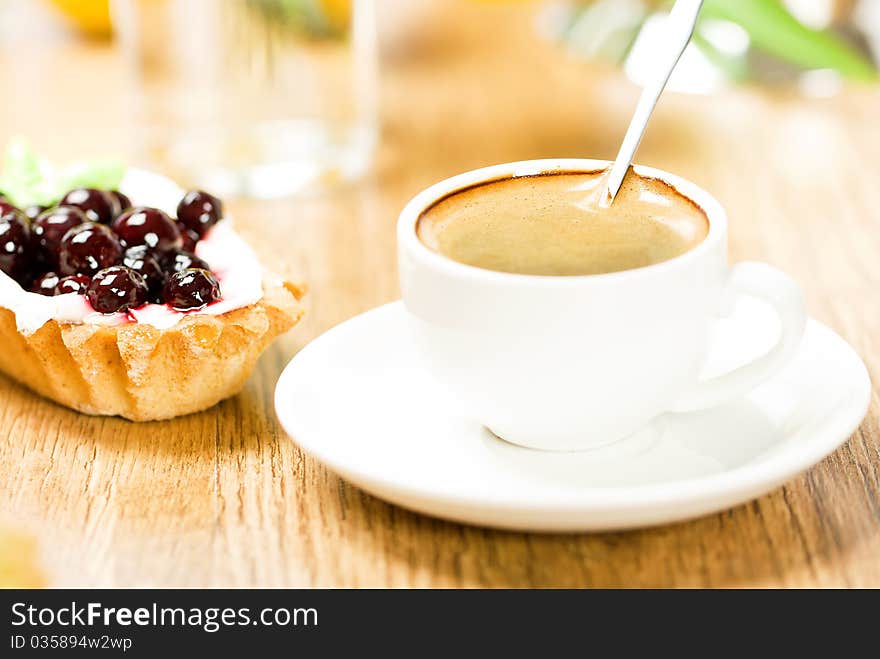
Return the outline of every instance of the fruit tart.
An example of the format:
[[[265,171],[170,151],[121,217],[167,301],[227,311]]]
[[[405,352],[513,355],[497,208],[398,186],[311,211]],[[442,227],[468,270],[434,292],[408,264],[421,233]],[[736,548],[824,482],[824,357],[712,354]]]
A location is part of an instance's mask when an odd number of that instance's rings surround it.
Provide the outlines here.
[[[275,337],[291,328],[301,318],[303,287],[266,274],[250,247],[237,235],[219,199],[203,191],[184,192],[168,179],[146,171],[101,164],[74,168],[72,174],[47,173],[46,165],[18,145],[0,177],[0,337],[0,371],[47,398],[86,414],[120,416],[135,421],[164,419],[203,410],[239,392],[261,353]]]

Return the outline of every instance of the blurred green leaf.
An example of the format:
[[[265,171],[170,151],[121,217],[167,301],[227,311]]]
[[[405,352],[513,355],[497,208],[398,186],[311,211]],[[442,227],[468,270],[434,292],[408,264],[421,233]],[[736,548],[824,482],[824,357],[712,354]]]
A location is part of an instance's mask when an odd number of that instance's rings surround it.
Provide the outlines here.
[[[24,138],[18,137],[10,141],[6,151],[2,175],[0,175],[0,190],[9,198],[12,203],[21,208],[36,204],[46,206],[54,204],[70,189],[78,187],[85,187],[109,190],[117,189],[125,173],[125,166],[119,160],[109,159],[82,161],[60,169],[53,168],[49,162],[40,158]]]
[[[692,41],[694,44],[712,64],[722,72],[728,79],[740,82],[745,81],[748,77],[748,65],[745,58],[741,55],[734,55],[723,52],[717,48],[714,44],[702,35],[698,30],[693,34]]]
[[[331,19],[322,3],[318,0],[247,0],[249,5],[266,19],[268,23],[278,26],[297,29],[305,36],[321,38],[332,38],[344,36],[346,26],[336,25]]]
[[[862,81],[877,81],[880,73],[872,60],[832,30],[819,30],[808,27],[791,14],[780,0],[705,0],[701,18],[704,22],[715,20],[732,23],[741,27],[749,37],[751,48],[799,69],[830,69],[851,80]],[[598,58],[621,62],[626,59],[633,41],[647,18],[657,11],[668,11],[674,0],[577,0],[561,36],[571,51],[588,58]],[[755,74],[746,56],[728,53],[720,49],[698,29],[694,37],[694,43],[712,64],[732,80],[742,81]]]
[[[105,159],[101,160],[85,161],[76,163],[63,169],[58,175],[55,187],[57,198],[63,195],[66,191],[80,187],[113,190],[117,189],[125,173],[125,167],[122,162],[114,159]]]
[[[33,204],[44,204],[51,203],[54,192],[47,183],[48,175],[48,166],[40,160],[28,142],[22,136],[11,139],[5,155],[3,173],[0,179],[0,189],[16,206],[23,207]]]
[[[754,46],[780,59],[805,69],[832,69],[849,79],[865,81],[877,80],[878,72],[871,62],[838,36],[827,30],[816,30],[802,24],[777,0],[705,0],[702,17],[732,21],[742,27],[748,34]]]

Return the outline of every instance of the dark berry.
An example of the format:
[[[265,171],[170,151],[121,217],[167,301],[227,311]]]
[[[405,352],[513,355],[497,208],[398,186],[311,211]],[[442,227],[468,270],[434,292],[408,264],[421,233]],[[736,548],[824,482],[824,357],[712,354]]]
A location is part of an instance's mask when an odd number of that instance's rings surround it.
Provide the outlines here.
[[[85,275],[72,275],[60,279],[55,289],[55,295],[74,293],[85,295],[87,289],[92,279]]]
[[[10,212],[20,212],[19,209],[4,198],[5,199],[0,199],[0,215],[4,215]]]
[[[47,272],[36,279],[31,287],[32,292],[47,296],[55,296],[56,288],[59,282],[59,276],[53,272]]]
[[[215,224],[222,218],[223,212],[222,201],[205,191],[188,191],[177,206],[177,219],[189,229],[202,236]]]
[[[116,199],[120,213],[132,207],[132,204],[128,196],[122,193],[117,190],[114,190],[109,193],[114,196]]]
[[[182,240],[182,245],[181,249],[188,252],[194,252],[196,244],[197,244],[201,237],[198,233],[187,228],[183,223],[178,220],[176,224],[180,232]]]
[[[152,249],[162,252],[180,247],[182,243],[180,233],[175,223],[163,211],[153,208],[138,208],[128,210],[113,221],[112,227],[117,234],[128,246],[145,245]]]
[[[78,207],[86,214],[87,218],[91,221],[109,225],[120,212],[117,200],[113,194],[101,190],[86,188],[80,188],[69,191],[58,204]]]
[[[137,245],[126,249],[123,259],[123,265],[137,272],[143,276],[149,289],[151,300],[161,301],[161,293],[166,279],[165,274],[154,254],[146,245]]]
[[[219,299],[220,295],[220,289],[218,281],[209,270],[197,268],[190,268],[174,274],[168,279],[164,287],[163,294],[164,302],[173,308],[182,311],[199,309]]]
[[[23,284],[31,277],[33,251],[31,234],[26,218],[18,211],[13,210],[0,215],[0,269],[19,283]]]
[[[43,211],[45,211],[48,207],[40,205],[30,205],[23,210],[24,214],[32,221],[36,219]]]
[[[113,232],[106,226],[92,222],[87,222],[70,229],[63,237],[58,251],[59,259],[59,271],[62,275],[83,274],[91,276],[100,270],[119,264],[122,260],[123,250],[119,240]]]
[[[176,249],[162,254],[160,265],[167,274],[171,274],[191,268],[210,270],[210,266],[205,261],[194,254],[180,249]]]
[[[139,307],[148,302],[148,287],[142,276],[129,268],[122,266],[113,266],[101,270],[95,274],[87,288],[86,295],[88,300],[94,309],[101,313],[108,314]]]
[[[61,206],[43,212],[32,223],[32,232],[41,252],[48,263],[53,264],[57,262],[57,253],[62,238],[69,230],[87,221],[84,213],[78,208],[71,206]]]

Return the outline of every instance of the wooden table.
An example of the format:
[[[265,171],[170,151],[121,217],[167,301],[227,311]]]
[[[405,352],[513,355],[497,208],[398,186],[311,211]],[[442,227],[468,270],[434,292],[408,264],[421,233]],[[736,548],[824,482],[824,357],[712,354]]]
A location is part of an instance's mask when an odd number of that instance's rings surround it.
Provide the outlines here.
[[[304,274],[312,289],[308,319],[266,353],[242,394],[207,412],[168,422],[144,424],[83,416],[51,404],[0,377],[0,512],[37,536],[51,584],[62,586],[654,586],[880,586],[880,432],[876,394],[867,420],[842,448],[810,471],[756,502],[691,522],[635,532],[565,536],[499,532],[438,521],[384,503],[347,484],[299,451],[278,426],[272,408],[272,388],[282,368],[295,352],[320,333],[359,312],[398,297],[394,237],[395,216],[408,197],[432,182],[460,171],[496,162],[547,156],[612,157],[638,90],[615,74],[591,71],[536,35],[530,7],[441,3],[402,43],[386,44],[383,66],[384,138],[376,169],[364,183],[331,197],[270,203],[237,203],[234,210],[267,258],[282,258]],[[785,269],[802,283],[812,315],[836,329],[864,357],[876,380],[880,359],[880,194],[880,93],[875,89],[848,90],[833,99],[814,101],[742,90],[707,97],[669,96],[662,101],[637,160],[675,171],[713,191],[730,210],[732,259],[761,259]],[[56,158],[125,148],[128,130],[122,102],[113,94],[124,73],[113,49],[60,39],[28,46],[23,41],[0,52],[0,85],[17,93],[0,108],[0,142],[14,131],[34,136],[38,147]]]

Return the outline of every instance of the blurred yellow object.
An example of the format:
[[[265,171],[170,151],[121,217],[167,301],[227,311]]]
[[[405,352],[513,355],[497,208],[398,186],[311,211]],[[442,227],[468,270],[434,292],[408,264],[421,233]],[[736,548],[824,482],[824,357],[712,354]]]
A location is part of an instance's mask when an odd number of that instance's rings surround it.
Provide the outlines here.
[[[45,586],[45,579],[37,565],[37,548],[36,543],[32,538],[0,528],[0,588],[36,588]]]
[[[345,32],[349,27],[351,16],[352,0],[319,0],[319,5],[323,15],[332,28],[336,31],[341,32]]]
[[[93,37],[109,37],[112,32],[112,26],[109,7],[109,0],[49,0],[54,5],[60,10],[83,32]]]

